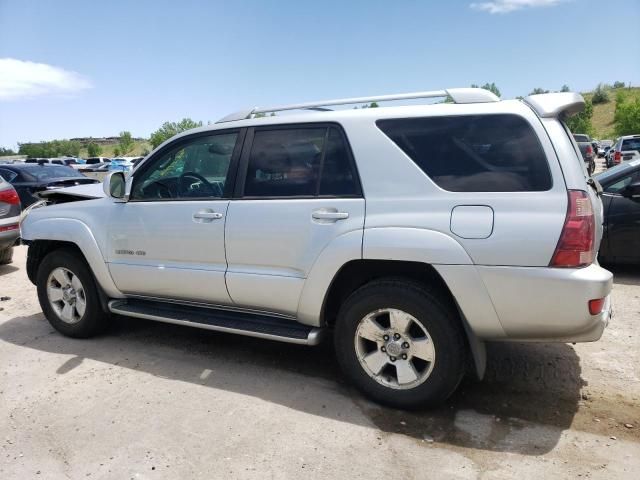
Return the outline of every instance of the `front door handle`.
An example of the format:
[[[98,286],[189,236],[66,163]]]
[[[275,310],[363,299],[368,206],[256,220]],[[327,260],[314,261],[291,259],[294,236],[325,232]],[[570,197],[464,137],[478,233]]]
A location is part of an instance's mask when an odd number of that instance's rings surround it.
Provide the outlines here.
[[[210,210],[203,210],[197,212],[193,214],[194,221],[201,223],[205,222],[209,222],[213,220],[220,219],[223,217],[223,214]]]
[[[312,213],[312,218],[318,220],[341,220],[349,218],[349,213],[347,212],[334,211],[326,209],[320,209],[322,210],[317,210]]]

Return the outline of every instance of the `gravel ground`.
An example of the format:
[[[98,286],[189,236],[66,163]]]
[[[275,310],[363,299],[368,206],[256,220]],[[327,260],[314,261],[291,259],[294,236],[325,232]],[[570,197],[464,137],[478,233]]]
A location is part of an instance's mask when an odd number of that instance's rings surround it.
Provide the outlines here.
[[[409,413],[382,408],[364,399],[342,379],[328,345],[309,348],[119,317],[108,334],[91,340],[73,340],[57,334],[45,320],[24,269],[26,247],[18,247],[13,265],[0,267],[0,295],[11,297],[0,302],[0,479],[115,478],[256,478],[411,478],[556,479],[564,478],[617,479],[638,478],[640,463],[640,343],[636,334],[640,315],[640,273],[636,270],[617,270],[613,295],[616,314],[601,341],[589,344],[490,344],[488,378],[482,383],[467,381],[446,405],[435,411]]]

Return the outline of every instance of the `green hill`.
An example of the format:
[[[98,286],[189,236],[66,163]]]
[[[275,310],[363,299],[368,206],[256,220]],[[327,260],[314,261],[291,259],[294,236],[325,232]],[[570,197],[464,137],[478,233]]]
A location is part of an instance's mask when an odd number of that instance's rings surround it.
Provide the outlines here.
[[[610,97],[610,101],[606,103],[594,105],[593,111],[592,124],[594,128],[594,136],[598,139],[613,139],[615,138],[613,121],[614,123],[615,101],[616,95],[619,91],[623,91],[628,98],[632,100],[636,98],[640,98],[640,87],[630,87],[632,88],[612,89],[609,91]],[[594,93],[590,92],[588,93],[583,93],[584,99],[591,99]]]

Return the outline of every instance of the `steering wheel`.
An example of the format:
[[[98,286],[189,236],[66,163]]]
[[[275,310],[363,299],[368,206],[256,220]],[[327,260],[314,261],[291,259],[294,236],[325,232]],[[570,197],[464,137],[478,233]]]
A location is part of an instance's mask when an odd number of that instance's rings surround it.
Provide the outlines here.
[[[199,196],[208,197],[210,196],[221,197],[222,193],[218,185],[213,185],[201,175],[195,172],[183,172],[178,179],[178,188],[180,197]],[[187,178],[195,179],[201,186],[196,189],[192,188],[195,182],[186,182]],[[195,191],[198,195],[192,195]]]

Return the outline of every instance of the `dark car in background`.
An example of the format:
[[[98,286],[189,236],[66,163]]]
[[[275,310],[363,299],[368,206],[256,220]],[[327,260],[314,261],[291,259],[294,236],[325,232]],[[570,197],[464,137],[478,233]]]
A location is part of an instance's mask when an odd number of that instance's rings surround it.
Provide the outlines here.
[[[16,164],[0,165],[0,176],[13,185],[18,194],[23,207],[23,209],[40,200],[38,193],[42,191],[91,183],[99,183],[98,180],[89,178],[70,167],[60,165],[28,164]]]
[[[19,237],[20,233],[19,223],[21,211],[21,204],[18,196],[12,185],[0,177],[0,265],[11,263],[13,252],[13,247]]]
[[[614,142],[611,140],[605,139],[607,140],[601,140],[600,143],[600,148],[598,149],[597,156],[600,158],[604,158],[609,150],[612,146]]]
[[[595,169],[595,153],[591,138],[585,134],[573,134],[573,136],[578,145],[589,174],[592,175]]]
[[[593,177],[601,184],[603,191],[602,197],[604,216],[604,231],[599,253],[601,263],[629,263],[640,264],[640,159],[625,162]]]

